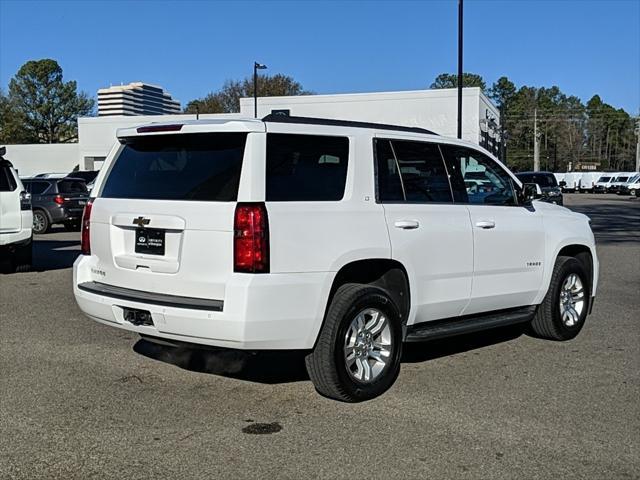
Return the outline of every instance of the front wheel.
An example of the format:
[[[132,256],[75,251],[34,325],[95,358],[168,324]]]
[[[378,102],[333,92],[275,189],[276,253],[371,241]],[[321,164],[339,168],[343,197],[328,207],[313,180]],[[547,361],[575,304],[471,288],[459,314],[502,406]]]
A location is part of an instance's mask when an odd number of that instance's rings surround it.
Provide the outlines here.
[[[584,325],[588,311],[591,291],[590,279],[582,263],[574,257],[559,256],[556,261],[549,288],[543,302],[539,305],[534,318],[531,323],[531,329],[534,336],[554,340],[563,341],[572,339],[577,336]]]
[[[402,327],[399,311],[385,291],[377,287],[360,284],[345,284],[338,288],[329,306],[325,320],[314,349],[305,359],[307,370],[312,381],[318,392],[333,399],[349,402],[363,401],[379,396],[392,386],[399,374],[402,349]]]

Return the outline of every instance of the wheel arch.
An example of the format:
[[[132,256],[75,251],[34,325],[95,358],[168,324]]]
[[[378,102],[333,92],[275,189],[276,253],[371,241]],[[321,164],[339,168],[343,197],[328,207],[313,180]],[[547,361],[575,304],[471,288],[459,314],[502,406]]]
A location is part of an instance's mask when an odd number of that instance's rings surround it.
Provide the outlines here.
[[[391,298],[399,309],[403,324],[406,325],[410,313],[411,297],[409,277],[406,268],[400,262],[390,259],[374,258],[353,261],[342,266],[335,276],[330,289],[325,308],[325,314],[338,288],[346,283],[360,283],[375,286],[384,290]]]
[[[594,296],[597,288],[598,268],[598,264],[594,246],[582,241],[571,241],[557,247],[555,253],[551,257],[550,267],[547,271],[545,275],[543,287],[539,293],[535,303],[537,304],[541,303],[547,293],[550,286],[551,278],[557,258],[560,256],[568,256],[578,259],[584,265],[590,280],[590,284],[591,296]]]
[[[48,212],[46,208],[38,206],[34,207],[32,209],[33,213],[34,212],[38,211],[44,213],[44,214],[47,218],[50,224],[53,222],[51,214]]]

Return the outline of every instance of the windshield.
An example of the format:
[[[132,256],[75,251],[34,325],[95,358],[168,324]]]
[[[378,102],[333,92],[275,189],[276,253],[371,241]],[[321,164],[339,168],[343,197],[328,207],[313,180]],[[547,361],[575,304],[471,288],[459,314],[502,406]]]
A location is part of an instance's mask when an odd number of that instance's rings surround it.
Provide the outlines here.
[[[203,133],[201,134],[180,134],[131,137],[123,140],[124,146],[114,161],[101,194],[102,197],[111,198],[217,201],[235,201],[237,197],[242,163],[247,133]]]
[[[627,181],[629,177],[627,176],[620,176],[615,179],[615,182],[625,182]]]
[[[605,176],[601,177],[600,177],[598,181],[599,182],[605,183],[610,181],[611,177]]]
[[[524,183],[536,183],[542,188],[557,187],[557,182],[555,176],[551,174],[525,173],[515,175]]]

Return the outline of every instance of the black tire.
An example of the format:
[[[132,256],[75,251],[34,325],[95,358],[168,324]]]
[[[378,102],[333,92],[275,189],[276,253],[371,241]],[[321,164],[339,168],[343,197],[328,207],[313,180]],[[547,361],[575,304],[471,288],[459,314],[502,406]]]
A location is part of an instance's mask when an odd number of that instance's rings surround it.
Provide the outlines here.
[[[13,259],[12,265],[15,272],[27,272],[31,270],[32,262],[32,239],[30,239],[28,243],[16,248]]]
[[[33,210],[33,234],[43,234],[47,233],[50,229],[51,225],[47,214],[42,210]]]
[[[347,402],[356,402],[368,400],[380,395],[390,388],[399,374],[402,349],[402,326],[398,309],[386,292],[378,287],[354,283],[342,285],[338,288],[328,308],[323,326],[320,332],[314,349],[305,359],[308,373],[317,391],[326,397]],[[344,356],[344,340],[353,319],[366,308],[375,308],[386,316],[390,327],[391,341],[390,353],[386,365],[376,378],[368,382],[358,381],[348,372]]]
[[[559,256],[556,260],[549,288],[544,300],[538,307],[534,318],[531,323],[531,333],[536,337],[559,341],[566,341],[576,337],[584,325],[589,309],[591,298],[591,283],[590,278],[582,262],[573,257]],[[570,326],[563,322],[560,306],[562,285],[571,274],[576,274],[581,280],[584,290],[584,304],[576,323]]]

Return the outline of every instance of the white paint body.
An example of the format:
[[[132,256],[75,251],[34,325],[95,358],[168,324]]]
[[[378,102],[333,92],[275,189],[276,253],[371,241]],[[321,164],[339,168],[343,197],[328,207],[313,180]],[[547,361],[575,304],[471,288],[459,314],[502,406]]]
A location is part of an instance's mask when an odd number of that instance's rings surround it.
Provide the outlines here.
[[[340,270],[356,260],[391,259],[400,262],[407,272],[410,290],[408,325],[469,314],[539,304],[547,292],[554,263],[561,247],[578,244],[591,250],[594,263],[592,294],[596,293],[598,269],[594,238],[586,217],[555,205],[535,201],[533,207],[454,204],[383,204],[377,202],[374,169],[373,140],[376,136],[465,146],[490,155],[473,143],[432,135],[340,126],[267,123],[251,119],[186,123],[180,133],[237,131],[248,132],[237,202],[264,202],[266,132],[340,136],[349,138],[349,157],[344,198],[336,202],[266,202],[269,220],[270,274],[234,273],[233,268],[233,225],[235,202],[217,202],[121,200],[100,197],[101,189],[118,149],[111,153],[97,179],[91,221],[92,255],[80,256],[74,264],[74,294],[81,309],[94,320],[123,329],[162,338],[209,345],[245,349],[312,349],[323,321],[333,281]],[[96,282],[148,292],[225,301],[222,311],[194,310],[112,298],[78,289],[79,283]],[[134,253],[132,219],[142,216],[151,219],[152,225],[171,229],[167,236],[165,257],[155,258]],[[136,326],[124,320],[122,307],[150,310],[155,326]],[[420,228],[410,229],[397,228],[399,222],[416,222]],[[478,222],[493,222],[496,227],[489,230],[478,228]],[[124,136],[136,135],[135,129],[126,130]],[[515,186],[521,182],[509,172]]]
[[[563,191],[579,191],[581,187],[582,172],[569,172],[565,174],[563,181],[564,180],[566,184],[563,188]]]
[[[603,174],[603,172],[582,172],[580,179],[580,189],[583,191],[587,191],[592,192],[596,184],[599,179]]]
[[[396,125],[425,128],[443,136],[457,137],[457,88],[407,91],[291,96],[258,98],[258,118],[262,118],[276,110],[289,110],[291,116],[300,116],[382,123]],[[463,123],[462,127],[463,139],[476,144],[480,144],[482,121],[492,119],[499,124],[500,114],[496,107],[478,87],[465,87],[463,91]],[[245,117],[254,117],[254,98],[241,98],[240,103],[240,113]]]
[[[618,172],[615,177],[609,184],[608,188],[615,191],[620,187],[626,184],[638,174],[638,172]]]
[[[16,188],[11,191],[0,191],[0,246],[5,246],[26,241],[32,236],[32,228],[33,218],[31,209],[25,210],[21,210],[21,201],[20,196],[25,190],[23,185],[19,178],[17,173],[12,166],[9,170],[15,182]]]

